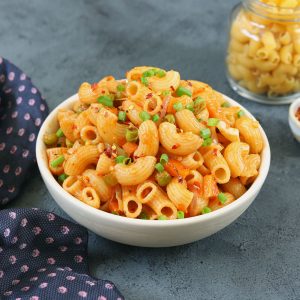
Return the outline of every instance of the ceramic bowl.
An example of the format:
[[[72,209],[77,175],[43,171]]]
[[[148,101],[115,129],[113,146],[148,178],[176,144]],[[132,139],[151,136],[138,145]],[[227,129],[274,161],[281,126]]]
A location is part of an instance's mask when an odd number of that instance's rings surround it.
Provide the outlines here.
[[[56,202],[70,217],[83,226],[97,234],[108,239],[125,244],[146,247],[165,247],[181,245],[193,242],[209,236],[219,231],[234,221],[245,211],[258,195],[263,185],[268,173],[270,164],[270,149],[268,140],[264,130],[260,128],[264,142],[264,148],[261,154],[261,164],[258,177],[245,194],[235,201],[227,206],[216,211],[203,215],[184,219],[170,220],[150,220],[132,219],[111,214],[91,207],[75,198],[62,188],[49,171],[47,161],[46,148],[43,142],[43,135],[47,132],[54,132],[58,129],[57,114],[58,110],[64,108],[71,108],[74,102],[78,100],[78,96],[74,95],[63,102],[51,112],[41,127],[37,140],[36,149],[37,160],[40,172],[48,190]],[[225,96],[224,96],[231,105],[237,105],[241,107],[249,117],[255,118],[248,111],[235,101]]]

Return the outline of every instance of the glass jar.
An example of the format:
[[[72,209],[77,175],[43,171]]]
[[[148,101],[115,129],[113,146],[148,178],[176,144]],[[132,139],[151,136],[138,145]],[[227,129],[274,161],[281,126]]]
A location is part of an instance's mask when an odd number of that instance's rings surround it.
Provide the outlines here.
[[[283,104],[290,103],[296,98],[300,97],[300,1],[296,0],[245,0],[234,8],[232,15],[228,48],[226,61],[227,65],[227,77],[232,88],[241,95],[249,99],[260,102],[271,104]],[[285,7],[281,7],[279,3],[284,3]]]

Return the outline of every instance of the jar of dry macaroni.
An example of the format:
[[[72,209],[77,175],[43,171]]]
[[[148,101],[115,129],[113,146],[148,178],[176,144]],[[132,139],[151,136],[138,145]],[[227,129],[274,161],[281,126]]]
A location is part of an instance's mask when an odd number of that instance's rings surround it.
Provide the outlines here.
[[[296,98],[300,96],[300,0],[244,0],[242,3],[234,8],[232,15],[228,48],[227,56],[226,60],[227,64],[227,74],[229,82],[233,89],[241,95],[249,99],[260,102],[272,104],[279,104],[290,103]]]

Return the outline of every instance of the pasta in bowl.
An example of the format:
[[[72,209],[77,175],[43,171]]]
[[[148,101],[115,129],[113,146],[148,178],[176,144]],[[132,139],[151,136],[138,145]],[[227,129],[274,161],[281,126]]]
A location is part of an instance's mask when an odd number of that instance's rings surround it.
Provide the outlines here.
[[[193,80],[181,80],[179,72],[150,67],[137,67],[126,73],[126,80],[116,80],[111,75],[94,84],[84,83],[80,86],[78,93],[59,105],[49,116],[42,126],[37,143],[37,159],[42,176],[50,192],[59,205],[74,219],[91,230],[105,237],[127,244],[143,246],[170,246],[188,243],[199,239],[218,231],[233,221],[249,206],[259,191],[267,175],[270,159],[270,151],[267,139],[260,125],[247,111],[232,100],[215,91],[209,85]],[[177,233],[184,234],[178,238]]]

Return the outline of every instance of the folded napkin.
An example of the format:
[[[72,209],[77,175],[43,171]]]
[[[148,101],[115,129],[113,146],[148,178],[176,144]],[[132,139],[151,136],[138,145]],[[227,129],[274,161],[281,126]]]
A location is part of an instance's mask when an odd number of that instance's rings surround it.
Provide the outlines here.
[[[112,282],[95,279],[88,275],[87,252],[87,231],[82,227],[66,220],[52,213],[37,209],[8,209],[0,211],[0,299],[30,300],[83,299],[99,300],[124,299]],[[29,77],[8,61],[0,57],[0,208],[16,197],[35,160],[35,142],[40,127],[48,112],[47,105],[37,88],[33,85]]]
[[[17,195],[28,170],[32,165],[35,158],[35,144],[37,135],[40,127],[48,112],[48,108],[46,103],[42,98],[40,93],[36,87],[32,84],[31,79],[18,68],[7,60],[0,57],[0,207],[6,204]]]
[[[0,299],[36,300],[75,299],[104,300],[113,299],[120,300],[124,299],[112,282],[104,280],[98,280],[88,275],[87,252],[87,231],[82,227],[66,220],[54,214],[36,208],[30,209],[7,209],[0,211]]]

